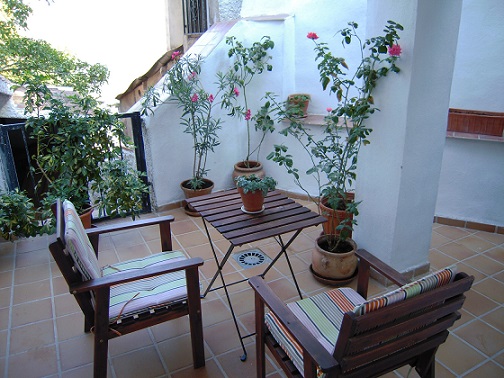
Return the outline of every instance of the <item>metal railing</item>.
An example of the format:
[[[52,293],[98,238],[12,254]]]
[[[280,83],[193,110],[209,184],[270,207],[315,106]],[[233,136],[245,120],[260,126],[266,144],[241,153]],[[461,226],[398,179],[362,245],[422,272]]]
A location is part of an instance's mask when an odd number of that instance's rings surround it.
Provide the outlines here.
[[[208,28],[207,5],[207,0],[183,0],[184,29],[184,33],[187,35],[196,34],[201,34],[205,32]]]

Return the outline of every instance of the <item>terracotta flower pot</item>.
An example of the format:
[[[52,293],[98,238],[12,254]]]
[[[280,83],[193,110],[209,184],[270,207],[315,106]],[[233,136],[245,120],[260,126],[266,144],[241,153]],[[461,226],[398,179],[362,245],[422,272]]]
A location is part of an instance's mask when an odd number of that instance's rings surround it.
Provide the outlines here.
[[[254,161],[250,160],[251,161],[245,161],[239,162],[234,165],[233,178],[233,182],[235,182],[235,179],[240,176],[249,176],[253,174],[258,177],[261,178],[265,176],[265,172],[264,172],[262,163],[258,161]]]
[[[195,190],[190,188],[189,183],[190,180],[186,180],[181,183],[180,186],[183,191],[186,198],[191,198],[203,195],[210,194],[214,188],[214,184],[211,180],[207,179],[203,179],[205,186],[201,189],[197,189]],[[191,216],[200,216],[200,214],[192,208],[189,204],[185,204],[184,209],[187,214]]]
[[[336,230],[337,226],[345,219],[349,220],[345,223],[349,226],[352,226],[353,214],[348,212],[344,210],[335,210],[327,206],[327,199],[322,198],[319,204],[320,214],[329,220],[322,225],[325,235],[339,235],[340,231]],[[354,193],[347,193],[347,201],[354,201]],[[352,232],[347,230],[348,234],[347,237],[352,238]]]
[[[321,235],[316,242],[316,247],[312,252],[312,268],[313,272],[324,279],[333,280],[344,280],[353,276],[357,268],[358,259],[355,253],[357,246],[355,242],[351,239],[346,239],[343,243],[347,243],[346,249],[350,251],[344,252],[329,252],[326,247],[328,240],[331,236],[327,235]]]
[[[244,193],[243,188],[238,188],[238,192],[239,192],[242,199],[243,205],[243,210],[248,213],[261,213],[264,209],[263,204],[264,206],[264,196],[262,191],[258,190],[251,192]]]
[[[92,214],[94,209],[91,207],[85,211],[85,212],[79,215],[79,217],[85,229],[87,229],[91,228],[92,222]]]

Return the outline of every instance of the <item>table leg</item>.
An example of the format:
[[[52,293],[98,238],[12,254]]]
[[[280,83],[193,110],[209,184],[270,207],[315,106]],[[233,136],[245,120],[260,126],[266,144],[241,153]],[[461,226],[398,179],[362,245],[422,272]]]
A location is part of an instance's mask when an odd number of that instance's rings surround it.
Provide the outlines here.
[[[266,274],[276,262],[282,254],[284,254],[294,282],[295,286],[300,297],[300,299],[303,299],[300,289],[298,284],[289,258],[287,253],[287,249],[297,237],[301,233],[302,229],[298,229],[295,233],[289,240],[285,245],[280,235],[275,239],[280,246],[281,250],[275,257],[261,275],[262,278],[264,278]]]
[[[231,244],[223,259],[219,262],[217,256],[208,228],[204,219],[203,220],[205,229],[214,257],[215,261],[217,265],[217,270],[204,293],[201,298],[207,297],[206,296],[211,289],[214,283],[218,276],[220,276],[222,283],[222,287],[216,288],[214,290],[221,288],[223,288],[228,302],[234,323],[240,342],[244,354],[240,357],[241,361],[246,361],[247,357],[247,352],[244,345],[243,339],[252,335],[248,335],[242,338],[238,323],[231,301],[230,297],[224,277],[222,271],[225,264],[229,258],[235,246]]]

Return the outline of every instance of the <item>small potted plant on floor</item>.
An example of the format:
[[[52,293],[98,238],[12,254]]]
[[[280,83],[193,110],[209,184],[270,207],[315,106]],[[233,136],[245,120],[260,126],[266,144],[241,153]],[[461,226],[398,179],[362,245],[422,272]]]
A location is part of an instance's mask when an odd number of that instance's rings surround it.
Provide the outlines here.
[[[397,33],[403,26],[389,20],[382,35],[362,41],[356,31],[358,25],[354,22],[350,22],[348,27],[339,31],[344,46],[356,41],[360,47],[361,61],[351,75],[347,72],[349,68],[344,58],[332,54],[327,44],[315,41],[319,38],[313,31],[306,36],[314,41],[316,56],[322,89],[336,95],[337,103],[334,108],[327,108],[328,113],[325,119],[324,131],[317,137],[289,110],[287,105],[277,103],[272,95],[268,96],[278,117],[289,121],[289,125],[279,132],[284,135],[293,137],[308,155],[311,165],[302,178],[294,163],[294,157],[288,153],[288,146],[278,144],[268,158],[285,167],[288,173],[293,175],[296,183],[318,206],[321,214],[328,218],[328,225],[319,239],[316,248],[324,253],[314,253],[312,257],[312,268],[317,277],[330,280],[342,280],[354,275],[358,260],[352,252],[356,249],[356,244],[351,238],[359,203],[355,201],[350,189],[356,178],[358,156],[361,146],[369,143],[368,137],[372,130],[366,126],[366,121],[376,110],[372,93],[379,80],[390,72],[400,72],[395,64],[402,50],[397,43],[399,37]],[[302,180],[310,176],[315,179],[318,187],[318,194],[313,196],[305,189]],[[349,263],[342,264],[342,253],[349,254]],[[343,268],[343,272],[336,269]]]
[[[186,198],[189,198],[210,193],[213,189],[214,183],[206,177],[208,173],[206,166],[208,153],[213,151],[220,144],[218,132],[221,128],[221,120],[211,115],[220,92],[213,94],[206,91],[200,79],[203,63],[203,59],[199,56],[181,56],[177,50],[171,55],[176,64],[167,72],[162,91],[170,94],[169,101],[175,102],[182,111],[181,124],[184,128],[183,132],[189,134],[192,140],[193,154],[192,176],[180,184]],[[144,97],[142,114],[147,114],[151,106],[159,102],[159,94],[152,88],[145,93]],[[187,204],[185,208],[187,214],[195,216],[200,215]]]
[[[262,212],[264,209],[264,199],[269,191],[275,189],[277,182],[272,177],[266,176],[261,178],[253,174],[246,176],[239,176],[235,179],[238,190],[242,199],[243,204],[242,211],[253,214]]]

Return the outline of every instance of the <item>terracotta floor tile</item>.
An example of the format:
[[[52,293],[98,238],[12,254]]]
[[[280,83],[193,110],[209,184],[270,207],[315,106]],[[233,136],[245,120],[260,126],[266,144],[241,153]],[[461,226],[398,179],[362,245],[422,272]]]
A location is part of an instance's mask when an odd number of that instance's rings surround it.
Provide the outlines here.
[[[30,324],[14,328],[11,330],[10,345],[10,353],[15,354],[28,351],[29,350],[39,348],[46,345],[53,345],[55,341],[54,332],[54,328],[52,320],[47,320]]]
[[[487,279],[483,280],[474,284],[472,288],[476,291],[482,294],[499,303],[504,303],[504,283],[501,282],[492,278]]]
[[[463,341],[452,335],[450,335],[445,343],[440,346],[436,355],[438,360],[452,371],[459,375],[471,368],[484,361],[485,357],[480,352],[469,346]]]
[[[150,332],[151,332],[155,342],[165,341],[170,338],[177,337],[187,333],[189,333],[190,327],[189,320],[188,316],[184,316],[176,319],[171,320],[167,322],[150,327]],[[205,314],[202,309],[203,318]],[[141,330],[146,333],[146,330]],[[120,337],[118,340],[122,339]]]
[[[44,280],[30,283],[26,284],[15,285],[14,290],[13,303],[16,304],[32,301],[44,298],[49,298],[51,295],[51,284],[49,278]]]
[[[204,333],[205,337],[205,342],[209,347],[213,355],[219,355],[226,352],[234,349],[241,348],[239,338],[234,324],[232,320],[228,320],[211,326],[205,327]]]
[[[9,358],[9,377],[37,378],[38,377],[49,376],[58,372],[56,350],[54,345],[49,346],[43,346],[31,349],[28,351],[22,353],[11,355]]]
[[[442,226],[435,228],[435,232],[449,239],[454,240],[462,238],[470,235],[471,234],[468,230],[456,227],[447,226],[445,225],[440,225]]]
[[[118,233],[115,233],[111,238],[113,244],[118,251],[125,247],[129,247],[141,244],[143,244],[144,241],[140,231],[138,230],[130,230]]]
[[[58,341],[68,340],[74,337],[80,336],[84,334],[84,315],[80,311],[75,313],[63,316],[57,317],[56,320],[57,333]]]
[[[118,377],[135,377],[150,378],[162,376],[166,376],[166,372],[154,347],[146,347],[148,348],[138,349],[133,352],[125,354],[112,358],[112,363],[115,371]]]
[[[431,268],[436,269],[441,269],[448,266],[455,264],[457,260],[435,249],[431,249],[429,255],[429,259],[431,266]]]
[[[191,366],[173,373],[171,375],[172,378],[211,378],[224,377],[224,373],[214,360],[207,360],[204,367],[199,368],[195,369]]]
[[[484,255],[478,255],[465,260],[464,263],[471,266],[485,274],[490,275],[497,273],[504,269],[504,264],[499,263],[491,259]]]
[[[9,308],[2,308],[4,309],[0,309],[0,330],[7,330],[9,327]]]
[[[432,234],[430,246],[432,248],[436,248],[445,244],[451,241],[452,240],[442,235],[437,233],[438,232],[433,232]]]
[[[485,363],[481,366],[464,376],[464,378],[472,378],[493,377],[504,377],[504,368],[501,366],[499,366],[493,362],[490,361]]]
[[[12,326],[15,327],[27,324],[38,321],[49,319],[53,316],[51,303],[51,299],[42,299],[42,300],[19,304],[12,307]]]
[[[484,255],[497,261],[503,264],[504,264],[504,247],[500,246],[502,247],[496,247],[491,249],[484,253]]]
[[[2,358],[6,356],[7,350],[7,343],[8,333],[5,329],[4,331],[0,331],[0,358]]]
[[[189,219],[185,219],[187,220],[174,221],[171,225],[171,229],[173,234],[175,235],[179,235],[199,230],[198,226],[191,220]]]
[[[11,302],[11,287],[7,288],[0,289],[0,308],[7,308],[10,306]]]
[[[473,290],[468,291],[470,292],[466,292],[466,300],[464,304],[464,309],[468,311],[473,315],[480,316],[488,312],[493,310],[497,305],[495,302],[489,299],[483,295]]]
[[[142,348],[153,346],[153,342],[150,335],[149,329],[142,329],[131,333],[127,334],[120,337],[117,337],[109,341],[109,355],[113,357],[126,353],[134,351],[137,349]]]
[[[202,305],[203,323],[205,328],[212,325],[222,322],[231,318],[231,314],[228,308],[225,303],[224,304],[225,299],[219,299],[207,300],[206,298],[202,300]]]
[[[437,248],[440,251],[452,258],[459,260],[463,260],[476,255],[476,252],[470,249],[463,245],[459,244],[456,242],[451,242]]]
[[[494,245],[494,244],[487,241],[483,239],[473,235],[466,237],[458,240],[457,243],[463,245],[472,250],[479,253],[483,252],[495,246]]]
[[[492,326],[498,329],[502,332],[504,332],[504,307],[500,307],[480,318],[484,321],[488,323]]]
[[[50,267],[49,264],[41,264],[39,265],[34,265],[22,268],[17,269],[13,272],[15,273],[14,280],[15,285],[31,283],[42,280],[46,279],[49,275],[49,271]]]
[[[504,333],[497,332],[494,328],[479,320],[475,320],[454,331],[455,334],[478,349],[487,356],[490,357],[494,355],[503,349],[504,349]]]
[[[502,244],[504,244],[504,234],[492,233],[480,231],[479,231],[475,233],[475,236],[480,237],[478,238],[484,239],[493,243],[497,245]]]
[[[94,338],[92,334],[83,334],[81,336],[73,338],[69,340],[62,341],[60,344],[60,351],[62,370],[67,370],[88,364],[93,362],[93,350]]]

